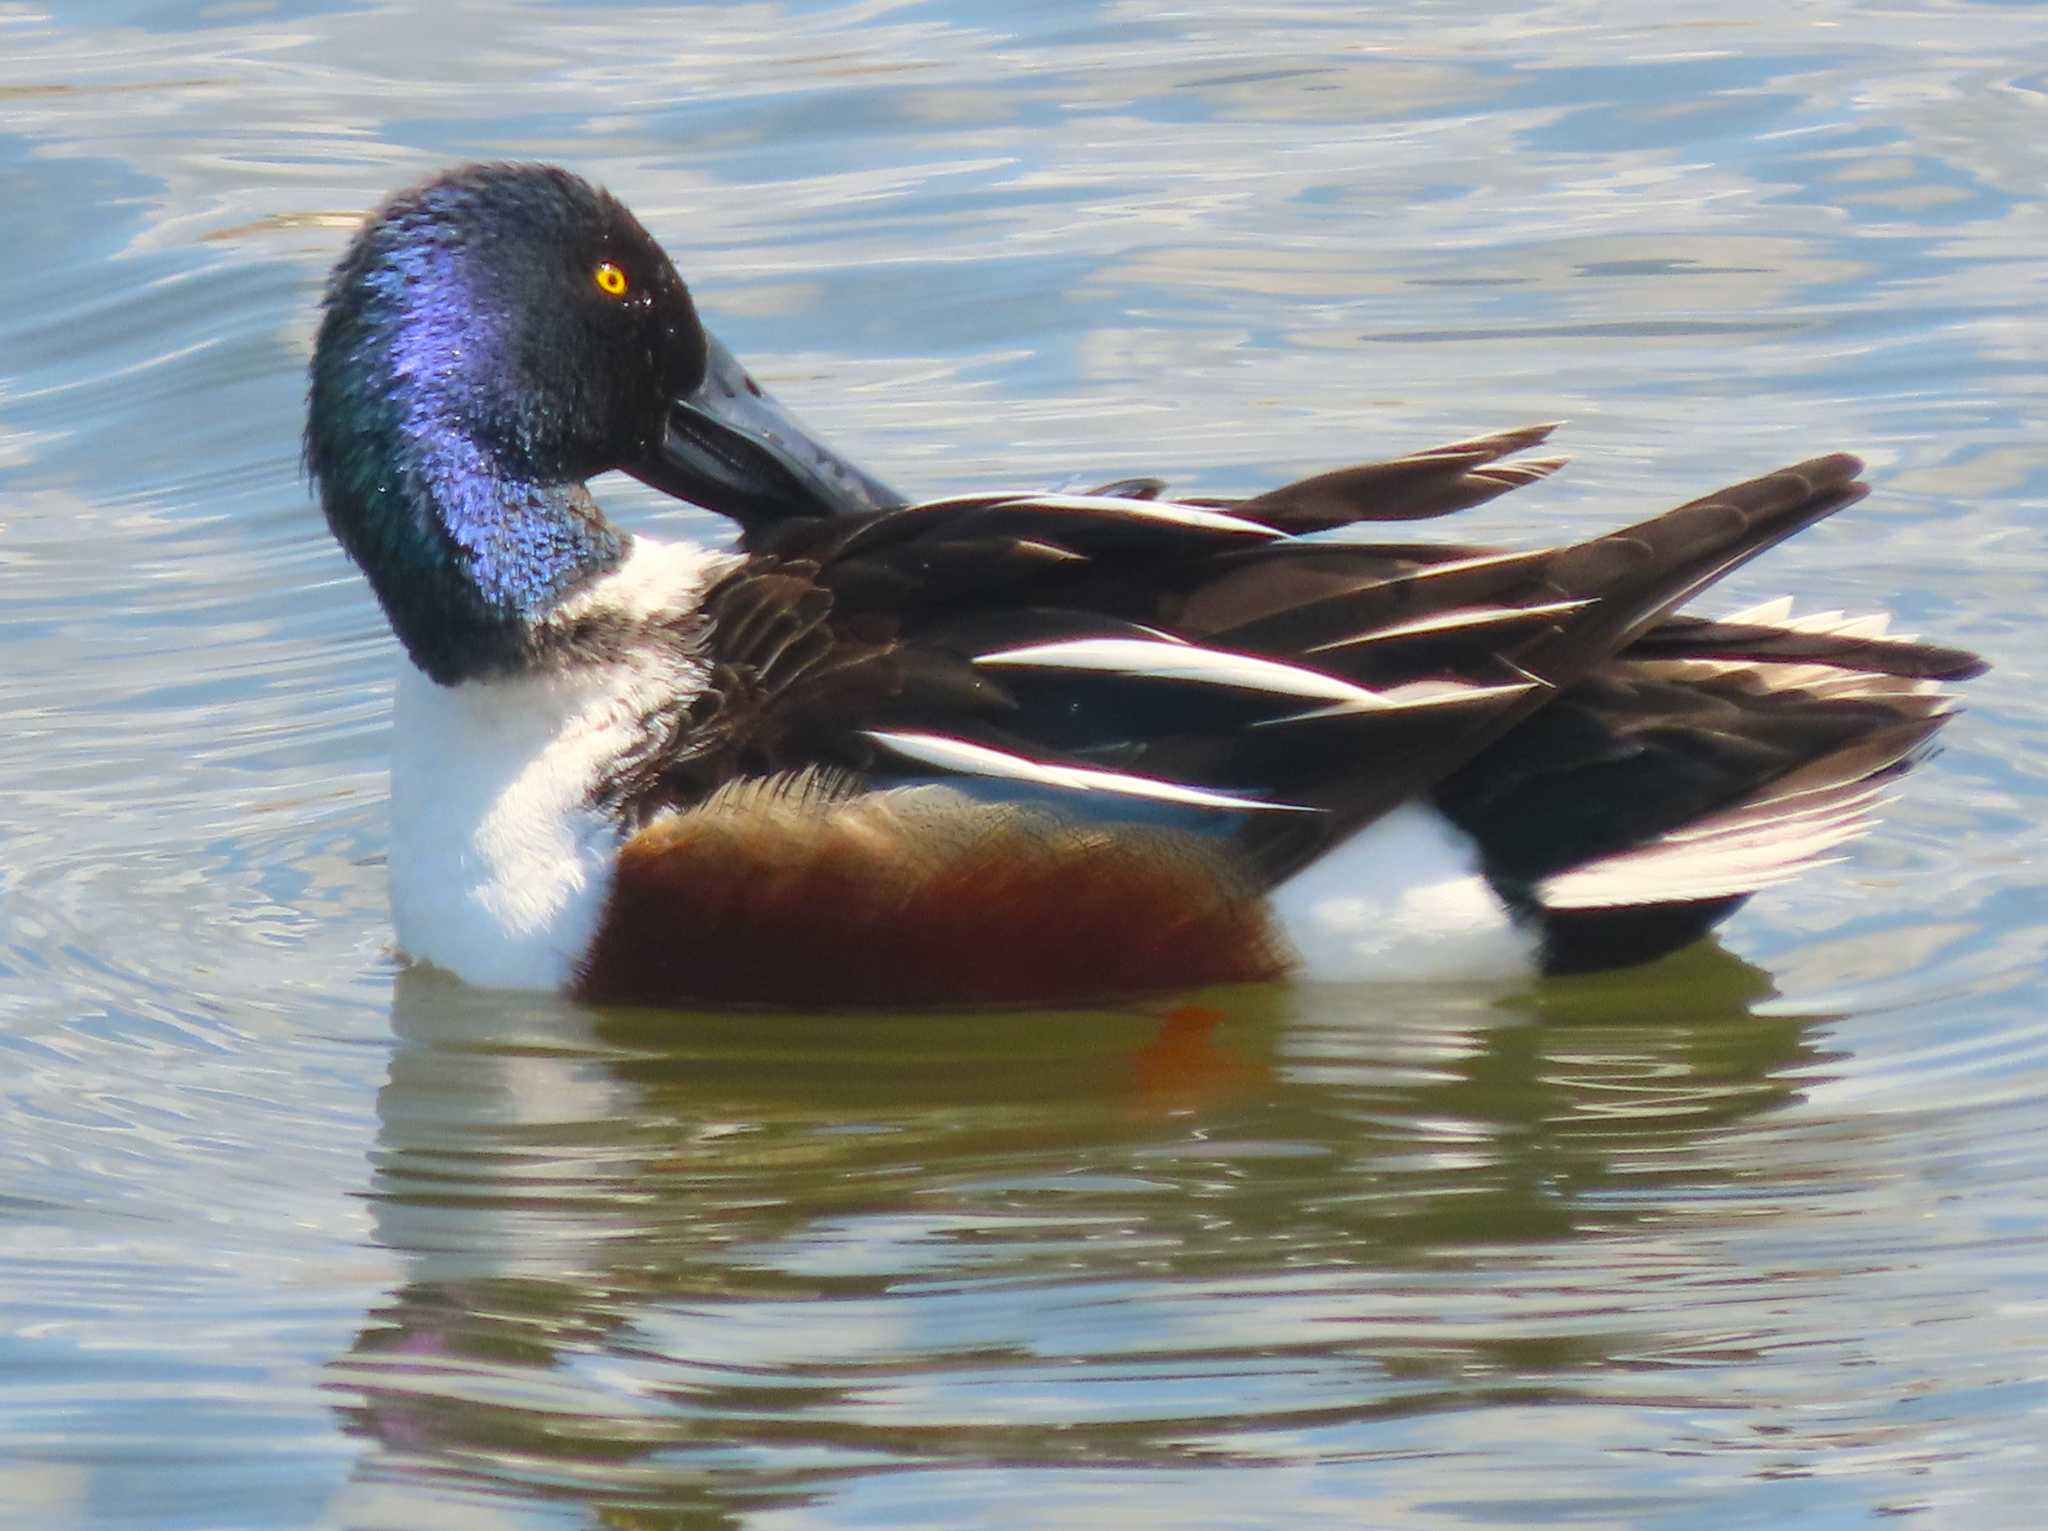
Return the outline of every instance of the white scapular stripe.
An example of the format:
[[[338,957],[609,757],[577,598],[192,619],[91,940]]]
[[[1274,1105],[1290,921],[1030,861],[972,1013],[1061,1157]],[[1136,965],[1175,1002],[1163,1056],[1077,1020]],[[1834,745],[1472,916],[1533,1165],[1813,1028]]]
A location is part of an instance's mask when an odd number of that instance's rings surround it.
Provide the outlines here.
[[[1140,500],[1121,497],[1072,494],[1044,494],[1018,497],[1017,503],[1043,508],[1114,514],[1270,540],[1292,540],[1288,535],[1266,525],[1221,511],[1168,500]]]
[[[1488,686],[1442,681],[1412,681],[1380,692],[1365,691],[1365,704],[1346,702],[1252,723],[1251,727],[1270,727],[1364,712],[1389,712],[1492,703],[1519,696],[1549,683],[1534,679],[1529,681]]]
[[[1292,541],[1291,536],[1261,523],[1212,509],[1166,500],[1142,500],[1113,496],[1048,493],[1044,494],[977,494],[924,502],[909,508],[916,511],[1004,506],[1115,515],[1273,541]]]
[[[1094,638],[1047,642],[975,656],[974,664],[1105,671],[1234,687],[1284,696],[1378,706],[1380,695],[1337,677],[1273,660],[1185,643],[1126,638]]]
[[[1415,681],[1377,691],[1316,670],[1250,655],[1181,643],[1122,638],[1059,640],[978,656],[972,662],[983,665],[1090,670],[1221,685],[1331,704],[1252,726],[1263,726],[1350,713],[1400,710],[1475,703],[1521,694],[1539,681],[1485,687],[1450,681]]]
[[[1389,585],[1423,581],[1445,574],[1460,573],[1491,567],[1507,567],[1519,563],[1534,563],[1552,556],[1558,550],[1551,547],[1476,554],[1468,557],[1443,561],[1383,580],[1380,584]]]
[[[1363,632],[1312,647],[1307,652],[1318,653],[1376,642],[1493,625],[1503,625],[1533,618],[1568,615],[1593,603],[1589,598],[1522,607],[1463,608],[1383,628]]]
[[[1101,792],[1202,807],[1258,811],[1320,812],[1315,808],[1203,790],[1160,779],[1098,769],[1053,764],[944,736],[868,729],[862,735],[889,748],[908,759],[943,769],[968,774],[1018,780],[1078,792]]]

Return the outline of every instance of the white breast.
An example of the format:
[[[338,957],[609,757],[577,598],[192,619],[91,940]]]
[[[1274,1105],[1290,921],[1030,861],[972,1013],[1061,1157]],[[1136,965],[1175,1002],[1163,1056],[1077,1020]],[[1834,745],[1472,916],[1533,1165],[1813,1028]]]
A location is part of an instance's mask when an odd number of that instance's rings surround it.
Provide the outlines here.
[[[611,764],[640,744],[647,713],[701,683],[692,665],[673,654],[650,651],[611,661],[444,687],[406,666],[397,688],[392,783],[391,900],[398,941],[407,953],[484,987],[557,990],[569,983],[602,915],[620,831],[610,816],[590,806],[590,791]],[[606,609],[636,619],[690,606],[719,560],[695,548],[637,540],[625,566],[575,599],[576,616]]]

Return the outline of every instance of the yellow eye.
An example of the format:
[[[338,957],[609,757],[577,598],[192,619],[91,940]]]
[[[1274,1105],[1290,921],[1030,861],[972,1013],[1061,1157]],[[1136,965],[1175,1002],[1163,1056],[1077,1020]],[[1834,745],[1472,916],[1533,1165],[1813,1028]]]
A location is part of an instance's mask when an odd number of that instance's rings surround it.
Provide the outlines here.
[[[600,262],[593,268],[593,279],[598,289],[608,296],[615,298],[624,296],[629,289],[629,280],[623,268],[613,261],[605,260]]]

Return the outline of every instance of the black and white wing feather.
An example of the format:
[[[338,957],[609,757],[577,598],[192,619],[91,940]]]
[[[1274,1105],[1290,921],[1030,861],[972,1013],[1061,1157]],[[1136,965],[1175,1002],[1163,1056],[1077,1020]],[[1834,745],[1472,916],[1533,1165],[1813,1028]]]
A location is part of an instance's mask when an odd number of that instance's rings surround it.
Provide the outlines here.
[[[1815,697],[1751,683],[1747,709],[1725,699],[1761,666],[1915,677],[1962,673],[1971,658],[1841,628],[1791,628],[1768,612],[1717,623],[1673,616],[1674,608],[1764,549],[1862,496],[1855,458],[1827,456],[1729,488],[1622,531],[1565,548],[1507,554],[1469,546],[1302,538],[1299,532],[1444,515],[1546,474],[1551,460],[1504,460],[1549,434],[1540,427],[1329,474],[1235,504],[1165,501],[1150,480],[1107,486],[1123,493],[961,496],[862,516],[777,522],[751,532],[744,559],[707,594],[702,612],[708,685],[616,789],[630,817],[693,803],[730,782],[827,767],[878,784],[936,778],[1054,800],[1078,816],[1167,818],[1224,834],[1261,878],[1277,881],[1399,803],[1430,796],[1479,837],[1491,871],[1532,900],[1590,901],[1623,870],[1567,877],[1571,867],[1647,844],[1720,808],[1750,815],[1727,825],[1723,849],[1769,820],[1815,843],[1849,820],[1851,791],[1823,801],[1792,794],[1776,821],[1758,790],[1804,763],[1895,723],[1906,750],[1934,726],[1896,695],[1837,698],[1814,723]],[[1522,818],[1600,769],[1637,772],[1631,788],[1657,804],[1579,842],[1521,828]],[[1700,768],[1717,750],[1744,763]]]

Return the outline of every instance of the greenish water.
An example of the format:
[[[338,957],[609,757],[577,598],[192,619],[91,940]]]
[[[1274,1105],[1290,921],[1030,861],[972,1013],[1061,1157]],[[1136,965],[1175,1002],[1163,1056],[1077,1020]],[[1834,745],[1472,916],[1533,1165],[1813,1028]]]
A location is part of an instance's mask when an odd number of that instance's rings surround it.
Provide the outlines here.
[[[1676,20],[1620,4],[786,4],[641,8],[482,2],[422,13],[329,6],[0,6],[0,1526],[109,1528],[1286,1527],[2034,1525],[2048,1483],[2048,898],[2043,897],[2048,563],[2048,10],[2024,5],[1731,7]],[[1159,472],[1210,494],[1492,427],[1565,417],[1572,470],[1480,513],[1503,541],[1576,535],[1825,447],[1865,452],[1879,493],[1732,580],[1724,598],[1880,609],[1998,663],[1874,836],[1836,866],[1756,901],[1714,946],[1632,974],[1522,990],[1277,988],[1098,1014],[865,1019],[604,1014],[400,972],[383,899],[385,720],[395,649],[296,476],[302,367],[318,285],[356,214],[429,168],[477,156],[552,157],[609,183],[673,249],[719,332],[826,435],[913,492]],[[630,524],[716,534],[623,481],[599,490]]]

